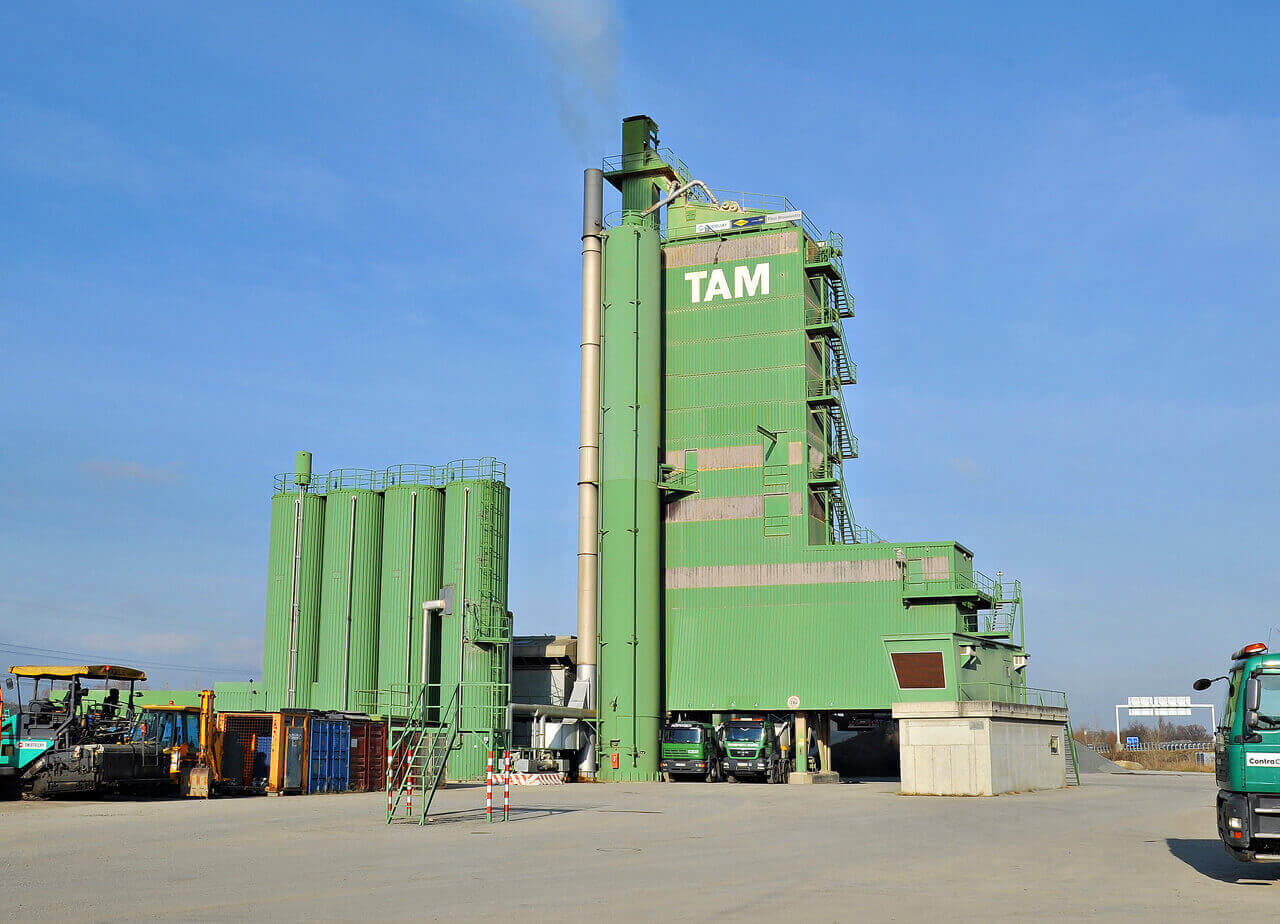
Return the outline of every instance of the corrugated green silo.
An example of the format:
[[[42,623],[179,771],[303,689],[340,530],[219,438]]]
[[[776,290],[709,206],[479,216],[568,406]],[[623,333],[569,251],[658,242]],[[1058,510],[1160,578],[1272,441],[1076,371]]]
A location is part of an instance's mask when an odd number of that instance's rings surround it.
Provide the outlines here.
[[[317,673],[322,577],[322,550],[326,499],[320,495],[300,492],[297,485],[290,486],[283,477],[277,480],[278,493],[272,497],[269,548],[269,575],[266,612],[262,683],[270,707],[309,707],[311,690]]]
[[[311,704],[313,708],[363,711],[373,708],[373,692],[377,687],[379,610],[384,499],[376,489],[382,486],[382,473],[359,470],[340,470],[327,476],[318,680],[317,693]]]
[[[389,471],[389,485],[384,495],[383,535],[379,635],[378,687],[391,693],[391,704],[397,701],[396,694],[418,684],[438,682],[439,651],[429,652],[431,638],[428,632],[427,647],[423,643],[423,601],[438,599],[442,581],[445,505],[444,490],[429,483],[435,480],[434,467],[429,471],[407,471],[402,467]],[[429,669],[432,660],[437,666],[434,672]],[[424,671],[424,654],[429,668]]]
[[[626,210],[622,224],[606,232],[603,255],[603,364],[600,482],[600,537],[599,672],[602,696],[598,699],[602,752],[610,756],[602,763],[600,778],[612,781],[653,780],[658,775],[658,736],[661,719],[662,643],[662,597],[660,491],[657,482],[662,429],[662,309],[660,236],[654,220]],[[644,177],[624,181],[624,202],[629,193],[653,196],[652,182]]]
[[[456,463],[455,477],[445,488],[444,583],[454,587],[454,612],[441,618],[441,703],[448,704],[461,680],[461,707],[454,715],[460,718],[461,747],[450,759],[449,778],[458,780],[483,779],[491,732],[505,727],[509,694],[508,661],[512,626],[507,606],[509,531],[509,490],[503,481],[506,466],[488,458],[478,462]]]

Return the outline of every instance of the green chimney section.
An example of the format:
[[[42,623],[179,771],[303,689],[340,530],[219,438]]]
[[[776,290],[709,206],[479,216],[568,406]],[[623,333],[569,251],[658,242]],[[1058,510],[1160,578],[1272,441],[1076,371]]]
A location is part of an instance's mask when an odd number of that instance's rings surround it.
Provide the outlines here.
[[[606,696],[598,700],[603,779],[650,780],[658,773],[658,734],[661,711],[660,497],[658,484],[661,431],[661,315],[660,240],[656,227],[627,223],[606,233],[603,256],[601,520],[600,559],[601,584],[599,669]]]

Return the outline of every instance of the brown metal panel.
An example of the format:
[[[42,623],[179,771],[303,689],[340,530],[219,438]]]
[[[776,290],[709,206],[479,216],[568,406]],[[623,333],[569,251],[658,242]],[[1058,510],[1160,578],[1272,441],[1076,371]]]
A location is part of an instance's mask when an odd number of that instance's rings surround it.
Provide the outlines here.
[[[925,652],[892,653],[891,658],[900,689],[938,689],[946,687],[943,653],[936,652]]]

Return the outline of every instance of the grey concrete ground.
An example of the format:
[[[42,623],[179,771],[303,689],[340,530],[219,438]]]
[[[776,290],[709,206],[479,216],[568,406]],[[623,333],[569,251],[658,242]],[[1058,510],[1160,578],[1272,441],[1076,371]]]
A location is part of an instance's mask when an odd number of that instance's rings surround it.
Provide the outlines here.
[[[994,798],[899,797],[893,783],[777,787],[720,784],[587,785],[513,790],[516,816],[508,826],[486,825],[475,811],[483,802],[482,788],[453,789],[438,797],[447,819],[427,829],[382,824],[382,794],[200,801],[0,803],[0,914],[18,920],[113,920],[152,916],[175,920],[396,920],[416,918],[540,920],[895,920],[1091,917],[1147,920],[1192,914],[1208,920],[1239,910],[1269,920],[1280,906],[1280,865],[1239,865],[1223,854],[1214,834],[1212,775],[1092,775],[1080,789]]]

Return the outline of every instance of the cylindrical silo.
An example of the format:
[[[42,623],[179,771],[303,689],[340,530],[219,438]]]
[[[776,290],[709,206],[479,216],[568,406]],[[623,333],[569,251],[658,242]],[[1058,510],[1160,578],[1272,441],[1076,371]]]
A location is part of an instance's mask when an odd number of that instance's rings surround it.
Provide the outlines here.
[[[312,708],[363,711],[374,707],[373,693],[377,690],[378,640],[384,496],[369,487],[348,487],[354,479],[330,475],[326,498],[318,682],[318,696],[313,697]],[[375,472],[359,481],[373,486]]]
[[[430,632],[424,642],[423,601],[438,599],[442,580],[445,491],[429,484],[401,483],[387,488],[384,494],[381,600],[378,639],[378,687],[393,693],[388,705],[395,704],[399,690],[406,694],[420,683],[437,683],[439,678],[431,675]]]
[[[262,681],[270,703],[269,708],[293,707],[306,708],[310,703],[311,687],[316,678],[319,633],[325,500],[323,496],[288,489],[282,479],[280,486],[286,488],[272,497],[269,548],[269,570]]]
[[[453,715],[444,718],[460,721],[461,745],[450,760],[449,778],[460,780],[483,778],[490,734],[505,727],[511,624],[507,608],[509,532],[509,488],[494,477],[469,477],[475,475],[498,475],[502,470],[499,463],[497,468],[464,469],[465,479],[450,482],[445,489],[444,584],[453,586],[453,612],[440,618],[440,648],[441,705],[446,706],[459,689],[460,703]]]
[[[663,644],[661,619],[660,492],[657,484],[662,422],[662,319],[660,237],[655,222],[637,212],[624,212],[623,224],[606,232],[603,256],[603,366],[600,478],[600,594],[598,632],[599,713],[601,749],[607,754],[599,773],[604,780],[654,780],[658,772],[658,739],[661,717]],[[633,191],[642,200],[653,195],[651,184],[639,183]]]

